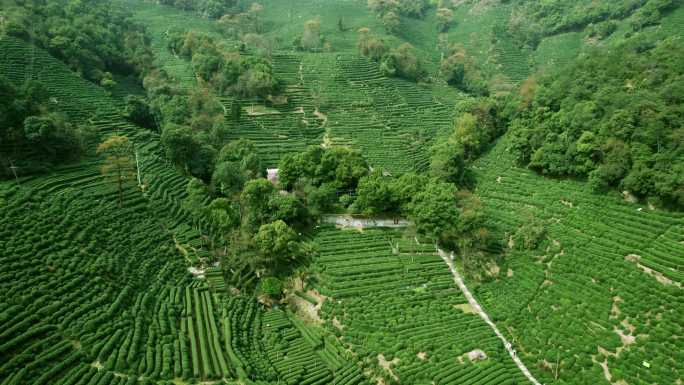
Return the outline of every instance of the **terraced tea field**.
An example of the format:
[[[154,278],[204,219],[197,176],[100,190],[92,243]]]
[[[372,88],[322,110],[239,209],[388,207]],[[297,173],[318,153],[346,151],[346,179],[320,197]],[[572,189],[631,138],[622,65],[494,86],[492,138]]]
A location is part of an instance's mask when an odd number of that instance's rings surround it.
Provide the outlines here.
[[[133,183],[125,189],[123,210],[115,207],[116,188],[105,183],[98,170],[100,162],[97,158],[59,169],[49,176],[21,178],[18,187],[9,182],[0,185],[1,240],[4,283],[0,314],[2,324],[0,380],[1,384],[48,383],[71,384],[130,384],[176,378],[216,379],[221,377],[270,381],[279,377],[289,384],[362,384],[355,363],[346,361],[338,346],[327,343],[324,350],[310,343],[306,325],[296,326],[283,311],[267,311],[251,297],[223,297],[220,280],[212,282],[213,293],[186,272],[187,265],[203,254],[200,236],[180,206],[187,180],[164,160],[157,136],[125,122],[119,113],[119,103],[93,84],[82,80],[40,49],[31,49],[21,41],[5,38],[0,41],[3,48],[0,69],[18,83],[29,77],[44,82],[54,104],[77,122],[90,122],[102,137],[116,133],[125,134],[134,140],[140,164],[142,188]],[[31,60],[40,71],[34,71],[24,61]],[[73,216],[57,214],[73,210]],[[32,279],[17,280],[21,275]]]
[[[514,162],[506,151],[507,142],[503,139],[489,155],[477,163],[478,189],[490,219],[506,238],[533,217],[542,222],[547,230],[548,241],[542,249],[529,252],[516,251],[508,260],[507,274],[498,281],[481,285],[475,294],[517,345],[525,362],[534,369],[540,381],[552,382],[556,378],[606,384],[624,379],[627,383],[637,383],[636,379],[652,383],[681,376],[683,347],[681,338],[684,321],[682,287],[684,283],[684,218],[683,214],[652,210],[642,205],[628,203],[618,196],[591,195],[583,183],[543,178],[529,171],[510,166]]]
[[[225,280],[220,266],[200,266],[199,278],[187,270],[209,255],[200,227],[182,206],[188,178],[167,161],[157,133],[130,124],[122,116],[122,99],[79,77],[45,51],[5,36],[0,40],[0,73],[18,86],[29,79],[42,81],[51,104],[75,122],[95,126],[99,142],[112,134],[126,134],[134,144],[140,179],[126,183],[123,208],[116,207],[117,189],[100,175],[101,159],[93,155],[44,175],[25,176],[0,184],[0,385],[46,384],[67,385],[182,385],[195,383],[241,385],[394,385],[530,384],[507,350],[512,349],[542,384],[681,385],[684,378],[684,215],[625,201],[621,194],[593,195],[582,181],[549,179],[515,166],[506,136],[473,166],[479,195],[494,233],[508,246],[496,280],[465,283],[512,346],[505,345],[473,309],[431,241],[390,229],[342,230],[323,225],[302,236],[316,243],[314,258],[298,274],[309,277],[308,286],[297,276],[286,282],[286,302],[274,304]],[[267,167],[275,167],[283,155],[298,152],[310,145],[347,146],[360,150],[372,166],[397,175],[429,168],[430,148],[439,135],[453,128],[454,104],[467,96],[437,81],[423,85],[383,76],[375,63],[356,54],[357,28],[367,26],[394,46],[404,40],[411,42],[435,74],[441,57],[433,12],[405,27],[399,37],[387,35],[364,1],[301,0],[299,10],[286,0],[265,0],[261,17],[269,37],[274,37],[273,66],[288,102],[280,105],[216,94],[228,112],[235,101],[243,108],[239,122],[226,117],[226,140],[251,138]],[[500,26],[507,25],[513,4],[484,2],[458,4],[448,41],[461,43],[483,68],[500,73],[506,86],[516,85],[534,70],[565,64],[586,47],[582,32],[569,32],[546,38],[535,52],[521,50]],[[214,22],[174,8],[136,0],[122,0],[151,33],[156,62],[186,89],[198,85],[190,63],[167,49],[169,30],[196,29],[233,44]],[[291,42],[302,33],[304,21],[319,16],[330,49],[312,53],[293,50]],[[515,243],[514,233],[533,222],[545,230],[540,247],[526,251]],[[674,36],[681,34],[682,8],[647,30]],[[340,16],[346,31],[337,30]]]
[[[422,87],[408,81],[386,78],[380,74],[377,64],[359,57],[353,45],[344,51],[314,53],[294,52],[288,47],[273,52],[272,59],[275,73],[283,82],[284,95],[289,99],[287,105],[277,106],[265,113],[251,107],[263,103],[250,99],[238,99],[243,111],[239,122],[227,119],[227,140],[246,138],[254,141],[262,158],[268,167],[276,167],[282,155],[302,151],[306,146],[324,144],[354,147],[362,151],[374,167],[382,168],[394,173],[426,169],[429,155],[428,150],[436,133],[450,128],[453,118],[451,113],[453,101],[461,97],[456,91],[445,86]],[[169,54],[166,33],[170,28],[193,29],[215,35],[215,27],[211,22],[172,8],[163,8],[157,13],[157,6],[136,1],[129,1],[137,19],[146,21],[153,35],[153,47],[159,63],[182,84],[191,84],[195,77],[189,62]],[[228,112],[235,98],[226,95],[218,95]],[[356,34],[350,38],[355,42]]]
[[[130,124],[122,117],[120,101],[108,95],[105,91],[68,70],[64,65],[41,49],[33,49],[19,39],[3,38],[0,42],[4,56],[0,56],[0,71],[10,80],[19,84],[28,78],[40,81],[48,92],[50,101],[56,109],[64,113],[75,122],[92,125],[101,139],[114,134],[126,134],[135,144],[141,180],[146,196],[159,211],[172,214],[167,225],[178,237],[196,245],[199,241],[199,233],[190,227],[191,223],[186,223],[187,215],[180,206],[180,201],[186,196],[185,187],[187,179],[176,171],[165,159],[158,135]],[[98,197],[107,195],[111,198],[114,193],[113,187],[106,185],[99,171],[101,160],[91,156],[88,161],[57,170],[49,176],[23,178],[21,183],[27,187],[34,187],[50,193],[58,193],[64,190],[75,190]],[[128,194],[135,195],[141,192],[132,188]]]
[[[323,304],[322,313],[328,331],[341,336],[341,341],[361,360],[371,363],[370,376],[414,384],[501,384],[528,383],[505,351],[502,343],[479,317],[474,314],[463,294],[457,288],[449,271],[432,244],[417,244],[411,239],[401,239],[401,233],[381,230],[367,230],[362,233],[325,228],[317,234],[316,239],[320,247],[320,256],[314,263],[318,281],[317,290],[329,299]],[[484,354],[487,358],[479,362],[475,357],[479,354]]]
[[[3,210],[0,225],[3,270],[2,299],[0,310],[2,327],[0,355],[3,359],[0,368],[1,384],[135,384],[140,376],[154,380],[179,378],[215,379],[224,377],[231,378],[272,380],[279,377],[289,384],[326,384],[337,376],[315,349],[281,310],[266,311],[252,298],[235,296],[225,299],[210,292],[204,284],[191,278],[185,270],[186,262],[158,217],[139,193],[135,202],[129,201],[124,209],[117,209],[113,203],[99,202],[88,194],[66,192],[60,195],[53,195],[16,187],[2,191]],[[67,207],[75,208],[66,217],[60,214]],[[334,369],[345,366],[345,360],[339,358]]]

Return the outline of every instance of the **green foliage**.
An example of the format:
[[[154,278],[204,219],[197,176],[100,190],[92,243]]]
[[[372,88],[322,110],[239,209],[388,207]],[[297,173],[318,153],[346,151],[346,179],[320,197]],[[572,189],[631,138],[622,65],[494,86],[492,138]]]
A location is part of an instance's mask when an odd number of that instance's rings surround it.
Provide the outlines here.
[[[198,32],[194,31],[173,31],[169,40],[169,49],[189,59],[196,73],[216,91],[220,93],[228,92],[245,97],[259,96],[264,98],[277,92],[279,83],[275,76],[271,63],[263,57],[252,56],[248,57],[243,56],[237,51],[215,40],[212,36]]]
[[[240,223],[240,214],[239,207],[236,203],[224,198],[216,198],[207,206],[209,221],[220,234],[226,235],[232,230],[238,227]]]
[[[270,218],[270,213],[268,207],[268,202],[276,191],[273,185],[266,179],[261,178],[252,180],[246,183],[240,197],[240,202],[245,211],[244,218],[245,224],[248,229],[255,230],[260,226],[268,222]]]
[[[526,220],[518,229],[513,236],[514,247],[519,250],[533,250],[537,248],[546,237],[547,233],[546,224],[541,220],[530,213],[527,214]]]
[[[602,40],[610,36],[618,27],[618,23],[613,20],[608,20],[593,24],[589,24],[586,29],[587,37],[591,38],[595,38],[599,40]]]
[[[241,191],[246,181],[245,175],[240,163],[228,161],[225,161],[217,164],[211,179],[216,189],[225,196],[232,196]]]
[[[439,142],[434,145],[432,149],[432,155],[430,161],[430,175],[444,181],[461,185],[468,183],[468,172],[465,157],[465,151],[462,145],[453,140],[448,140],[443,142]]]
[[[51,1],[41,0],[26,2],[12,0],[3,4],[7,21],[6,33],[32,42],[46,49],[52,54],[87,79],[107,85],[112,83],[110,72],[126,74],[134,73],[139,74],[143,73],[151,67],[152,56],[142,26],[132,22],[129,13],[118,6],[110,6],[108,1],[92,0],[85,2],[66,0]]]
[[[483,152],[504,132],[508,118],[502,105],[505,101],[488,98],[479,98],[466,101],[461,103],[457,106],[458,116],[455,120],[452,131],[446,139],[437,141],[433,147],[430,165],[430,174],[434,177],[461,186],[468,186],[472,184],[472,176],[469,171],[469,165]]]
[[[413,47],[408,43],[404,43],[396,49],[392,49],[388,54],[383,57],[380,67],[381,72],[387,76],[394,76],[413,81],[419,81],[423,80],[427,77],[427,73],[421,60],[417,57],[413,51]]]
[[[391,186],[381,172],[376,171],[360,179],[357,189],[357,198],[354,204],[356,210],[366,215],[372,216],[390,211],[394,208]]]
[[[381,16],[382,23],[387,33],[392,34],[396,34],[400,31],[401,20],[398,14],[394,11],[388,11]]]
[[[264,168],[256,152],[256,146],[250,139],[239,139],[230,142],[223,147],[220,152],[217,159],[218,162],[238,162],[241,168],[246,175],[247,178],[252,179],[263,176]]]
[[[266,277],[260,281],[260,292],[273,298],[278,298],[282,296],[283,286],[281,280],[275,277]]]
[[[186,11],[192,11],[205,18],[217,19],[236,11],[237,4],[237,0],[160,0],[159,3],[162,4],[176,7]]]
[[[386,15],[388,13],[394,13],[400,15],[419,18],[424,16],[425,12],[429,6],[429,0],[368,0],[367,4],[369,9],[380,16]]]
[[[274,222],[262,225],[254,236],[254,241],[258,250],[259,250],[268,266],[278,267],[288,263],[292,263],[297,261],[304,256],[304,249],[295,231],[280,219]]]
[[[207,187],[200,179],[194,178],[190,178],[187,183],[185,191],[187,195],[182,203],[182,207],[190,212],[196,220],[203,218],[206,212],[205,203],[210,197],[210,193]]]
[[[556,0],[542,2],[529,0],[517,2],[508,26],[509,32],[521,43],[535,48],[544,36],[548,36],[584,27],[592,23],[596,25],[609,20],[621,20],[631,16],[630,21],[633,28],[639,30],[645,26],[658,23],[663,13],[677,4],[677,0],[640,0],[626,1]],[[611,30],[610,24],[598,27],[597,37]]]
[[[226,14],[220,18],[219,23],[225,35],[229,36],[236,39],[241,35],[243,35],[243,42],[245,35],[262,33],[264,29],[263,21],[260,15],[263,12],[264,8],[261,4],[254,2],[247,11],[239,12],[230,14]]]
[[[260,160],[255,153],[254,144],[248,140],[239,140],[230,142],[223,147],[216,157],[216,165],[211,180],[212,190],[220,195],[236,200],[247,181],[260,177],[263,173],[263,171]]]
[[[268,208],[271,220],[281,220],[293,226],[301,226],[307,223],[308,217],[308,213],[307,209],[297,197],[293,194],[288,194],[276,193],[271,196],[268,202]]]
[[[161,138],[161,141],[164,146],[168,158],[187,173],[202,179],[206,181],[210,180],[214,169],[214,162],[216,154],[216,150],[211,146],[207,144],[203,144],[201,139],[194,135],[189,127],[170,124],[164,128]]]
[[[279,163],[279,181],[284,188],[291,189],[301,182],[308,182],[317,187],[325,183],[329,183],[341,190],[355,189],[359,180],[369,172],[368,165],[360,152],[346,148],[338,147],[324,149],[319,146],[311,146],[304,152],[292,155],[285,155]]]
[[[150,129],[156,128],[156,121],[148,102],[145,98],[133,95],[129,95],[124,98],[125,107],[124,108],[124,112],[128,120],[137,125]]]
[[[453,184],[432,181],[426,185],[412,199],[410,204],[408,204],[408,218],[414,222],[418,232],[430,237],[443,244],[450,244],[458,233],[458,227],[459,214],[456,196],[457,189]]]
[[[363,29],[359,31],[359,38],[357,42],[357,48],[360,54],[378,62],[388,53],[388,49],[383,39],[377,37],[370,34],[368,29]]]
[[[458,45],[454,45],[449,48],[449,53],[441,62],[440,70],[447,83],[465,92],[477,95],[488,95],[487,84],[484,77],[472,58],[468,56],[464,48]]]
[[[630,191],[642,197],[655,197],[668,204],[684,205],[683,185],[684,157],[681,123],[678,118],[681,104],[684,50],[680,42],[670,39],[656,43],[633,38],[630,42],[607,51],[595,52],[581,58],[572,66],[542,78],[531,102],[511,125],[513,140],[512,149],[520,162],[549,175],[567,175],[588,176],[592,187],[598,190],[613,186]]]
[[[68,121],[65,116],[47,109],[40,96],[41,86],[31,81],[20,89],[16,89],[9,81],[0,76],[0,140],[3,144],[0,148],[0,178],[14,177],[15,172],[19,175],[26,175],[39,171],[43,171],[61,163],[77,160],[86,150],[87,143],[92,136],[85,127],[77,127]]]
[[[417,18],[422,18],[429,5],[428,0],[368,0],[367,4],[369,9],[380,19],[387,33],[392,34],[399,34],[402,21],[401,16]]]
[[[325,183],[320,186],[307,185],[304,189],[304,193],[306,201],[306,207],[312,215],[317,216],[323,213],[331,211],[337,202],[337,191],[333,185],[329,183]]]
[[[649,0],[631,16],[630,23],[634,31],[640,30],[649,25],[654,25],[659,23],[663,13],[675,7],[679,4],[677,0]]]

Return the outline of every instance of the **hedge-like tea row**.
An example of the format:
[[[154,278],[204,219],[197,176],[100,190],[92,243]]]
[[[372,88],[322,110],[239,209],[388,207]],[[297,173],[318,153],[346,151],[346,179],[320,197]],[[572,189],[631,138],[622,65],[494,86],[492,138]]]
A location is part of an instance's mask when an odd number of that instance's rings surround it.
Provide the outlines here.
[[[680,285],[684,284],[684,222],[683,214],[648,209],[645,205],[625,202],[622,197],[591,194],[584,182],[547,179],[528,171],[514,167],[506,148],[508,144],[505,138],[487,156],[476,163],[480,192],[485,209],[501,236],[507,239],[533,218],[545,227],[547,235],[536,250],[510,250],[507,262],[510,272],[498,280],[481,286],[476,294],[501,329],[520,345],[521,356],[540,381],[550,383],[557,377],[567,383],[606,383],[603,369],[599,364],[605,361],[613,382],[642,383],[673,383],[684,374],[684,344],[681,338],[684,327],[684,298]]]
[[[102,369],[84,384],[113,383],[110,377],[114,371],[137,377],[141,375],[156,378],[171,378],[182,375],[182,364],[176,368],[174,346],[178,345],[179,304],[176,300],[176,289],[166,285],[185,282],[184,261],[175,249],[172,238],[159,224],[157,217],[143,200],[133,207],[116,208],[114,201],[101,200],[67,190],[58,195],[44,193],[26,188],[15,187],[2,189],[3,208],[0,212],[0,246],[5,251],[0,257],[5,279],[0,284],[0,341],[0,384],[12,384],[57,382],[70,383],[69,378],[88,377],[84,372],[77,376],[75,371],[83,371],[81,364],[94,362]]]
[[[392,373],[402,383],[424,383],[447,384],[466,383],[471,378],[478,383],[500,384],[510,380],[524,382],[524,377],[503,350],[503,346],[488,326],[478,316],[464,313],[460,308],[466,301],[456,286],[446,265],[435,253],[434,247],[401,238],[401,233],[382,230],[366,230],[361,233],[322,228],[316,236],[320,255],[313,264],[319,276],[318,290],[330,298],[324,302],[322,311],[328,333],[339,336],[345,348],[354,352],[358,359],[371,363],[371,378],[383,377],[385,381],[394,381]],[[480,363],[472,363],[462,355],[479,348],[487,353],[489,359]],[[380,355],[391,364],[392,375],[379,362]],[[335,378],[340,384],[347,380],[354,381],[357,374]]]

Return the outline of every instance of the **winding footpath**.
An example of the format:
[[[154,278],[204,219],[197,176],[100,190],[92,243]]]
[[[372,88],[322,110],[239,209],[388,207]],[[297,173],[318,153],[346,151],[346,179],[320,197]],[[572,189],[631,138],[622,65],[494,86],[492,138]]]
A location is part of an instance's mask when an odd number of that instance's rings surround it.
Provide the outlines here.
[[[438,247],[438,252],[441,257],[449,267],[456,283],[461,291],[463,292],[470,305],[473,309],[493,330],[497,336],[503,343],[510,356],[525,376],[535,385],[542,385],[530,372],[517,355],[515,350],[512,345],[503,335],[489,317],[483,310],[477,301],[466,286],[462,278],[456,269],[453,260],[453,254],[449,255]]]

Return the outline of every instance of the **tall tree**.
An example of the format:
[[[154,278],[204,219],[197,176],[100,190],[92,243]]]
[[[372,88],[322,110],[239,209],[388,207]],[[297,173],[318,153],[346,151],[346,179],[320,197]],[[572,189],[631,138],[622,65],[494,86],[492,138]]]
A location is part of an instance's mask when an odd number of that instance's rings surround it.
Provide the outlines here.
[[[456,194],[457,190],[454,185],[433,180],[426,185],[423,190],[417,193],[414,197],[408,208],[408,213],[409,219],[415,223],[417,231],[433,239],[443,245],[452,246],[454,240],[458,233],[459,213]]]
[[[321,39],[320,30],[321,24],[319,19],[313,19],[305,22],[304,27],[304,31],[303,35],[301,39],[301,44],[302,48],[308,50],[313,50],[321,47]]]
[[[133,145],[126,136],[120,136],[116,135],[111,137],[99,145],[97,149],[98,154],[105,154],[106,158],[100,172],[106,177],[106,179],[116,184],[118,191],[118,205],[120,209],[123,205],[123,191],[124,185],[128,183],[136,177],[135,163],[132,158],[133,150]]]
[[[253,237],[257,247],[264,257],[267,263],[269,263],[273,266],[281,266],[285,263],[297,261],[302,255],[302,247],[294,230],[281,220],[260,226],[258,233]]]

